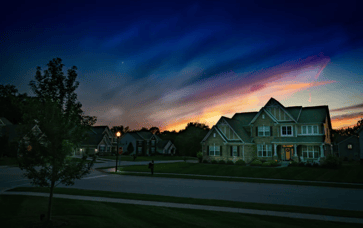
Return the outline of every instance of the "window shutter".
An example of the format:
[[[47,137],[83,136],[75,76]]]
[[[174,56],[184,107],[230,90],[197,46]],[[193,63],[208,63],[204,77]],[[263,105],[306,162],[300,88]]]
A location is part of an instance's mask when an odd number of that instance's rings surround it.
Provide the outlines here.
[[[258,127],[256,127],[256,136],[258,136]]]
[[[222,146],[220,146],[220,156],[222,156]]]
[[[230,156],[233,156],[233,146],[230,146]]]
[[[240,146],[237,146],[237,155],[239,158],[240,154]]]
[[[270,136],[273,136],[272,129],[273,129],[271,125],[270,127]]]
[[[209,146],[207,146],[207,157],[209,154]]]

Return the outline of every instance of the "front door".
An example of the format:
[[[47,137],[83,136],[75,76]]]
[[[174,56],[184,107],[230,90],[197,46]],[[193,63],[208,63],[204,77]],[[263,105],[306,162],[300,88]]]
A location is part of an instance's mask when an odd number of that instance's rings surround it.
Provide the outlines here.
[[[293,149],[289,148],[285,148],[286,158],[286,160],[290,160],[291,156],[291,150]]]

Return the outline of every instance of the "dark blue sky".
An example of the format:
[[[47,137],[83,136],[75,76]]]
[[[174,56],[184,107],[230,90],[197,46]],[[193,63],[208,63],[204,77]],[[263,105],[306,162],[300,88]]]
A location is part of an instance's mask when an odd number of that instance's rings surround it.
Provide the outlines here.
[[[28,83],[34,78],[37,65],[44,68],[52,58],[61,57],[67,69],[74,65],[78,67],[80,86],[77,92],[86,114],[98,116],[97,125],[128,125],[132,128],[157,126],[163,129],[181,129],[190,121],[198,121],[213,125],[222,115],[231,116],[237,112],[259,110],[272,96],[286,106],[299,105],[307,106],[330,105],[333,127],[341,127],[353,124],[363,116],[362,102],[363,46],[363,20],[361,14],[362,5],[357,1],[305,1],[298,3],[291,1],[184,1],[177,3],[170,1],[131,1],[123,2],[63,1],[58,2],[11,2],[0,10],[1,17],[0,84],[14,84],[23,92],[30,93]]]

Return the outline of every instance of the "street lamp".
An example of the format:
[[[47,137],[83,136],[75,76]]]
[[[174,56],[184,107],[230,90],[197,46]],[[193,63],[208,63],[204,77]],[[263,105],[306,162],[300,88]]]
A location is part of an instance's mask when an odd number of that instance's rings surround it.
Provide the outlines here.
[[[116,134],[117,138],[117,142],[116,157],[116,167],[115,171],[117,174],[117,167],[118,157],[119,143],[119,139],[121,135],[121,132],[117,132]]]

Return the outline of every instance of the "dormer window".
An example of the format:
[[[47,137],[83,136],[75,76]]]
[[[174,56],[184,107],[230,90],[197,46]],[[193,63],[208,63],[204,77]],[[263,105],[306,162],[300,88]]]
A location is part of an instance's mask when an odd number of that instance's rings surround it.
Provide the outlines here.
[[[265,115],[263,113],[262,115],[262,119],[265,119]]]
[[[213,133],[213,137],[216,137],[216,133]]]

